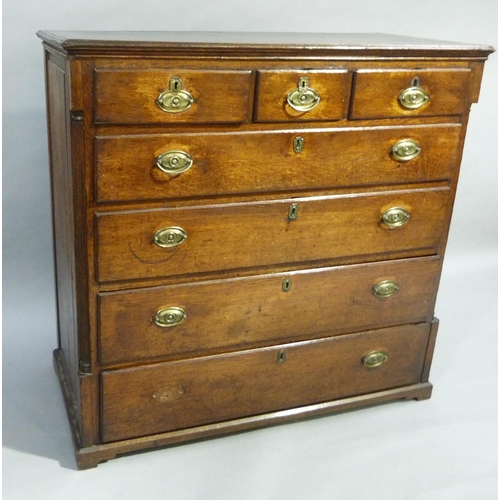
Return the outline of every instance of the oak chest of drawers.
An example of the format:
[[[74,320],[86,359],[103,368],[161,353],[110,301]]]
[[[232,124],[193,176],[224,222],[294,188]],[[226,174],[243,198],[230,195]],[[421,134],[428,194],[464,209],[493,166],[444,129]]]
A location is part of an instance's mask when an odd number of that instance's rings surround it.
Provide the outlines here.
[[[430,397],[429,372],[437,330],[434,307],[455,192],[470,105],[478,99],[483,64],[492,48],[379,35],[39,32],[44,42],[60,345],[54,356],[70,419],[79,467],[86,468],[125,452],[222,434],[395,399],[424,399]]]

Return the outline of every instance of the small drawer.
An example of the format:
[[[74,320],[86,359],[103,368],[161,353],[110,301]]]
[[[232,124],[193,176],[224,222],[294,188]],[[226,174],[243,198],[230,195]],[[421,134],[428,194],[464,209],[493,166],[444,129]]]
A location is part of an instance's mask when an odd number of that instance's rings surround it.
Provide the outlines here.
[[[262,70],[258,72],[258,91],[256,115],[255,119],[259,122],[314,121],[341,120],[344,115],[344,105],[348,96],[350,76],[347,69],[334,69],[314,70],[308,69],[290,70]]]
[[[103,441],[108,442],[175,430],[287,409],[414,384],[421,380],[429,333],[429,324],[416,324],[297,343],[292,343],[257,349],[113,371],[105,371],[102,375],[102,415],[101,432]]]
[[[376,193],[367,193],[282,200],[107,213],[97,214],[98,252],[98,275],[101,282],[212,272],[226,270],[359,256],[362,261],[370,254],[386,255],[425,249],[428,254],[435,253],[442,237],[447,212],[449,188],[438,188]]]
[[[451,115],[460,115],[468,109],[469,101],[468,95],[471,72],[469,68],[445,69],[438,69],[394,70],[390,69],[374,70],[369,69],[356,71],[350,118],[357,119]]]
[[[162,357],[167,358],[215,353],[286,341],[290,339],[303,340],[320,336],[324,332],[339,334],[401,324],[431,321],[438,282],[440,263],[439,257],[425,257],[384,262],[300,271],[217,281],[176,285],[159,288],[101,294],[99,298],[100,338],[100,360],[103,365]],[[380,296],[381,287],[385,295]]]
[[[423,182],[448,179],[455,165],[462,126],[452,125],[374,128],[369,130],[353,128],[260,132],[118,136],[120,137],[98,137],[95,141],[98,201],[128,201],[211,196],[315,189],[337,187]],[[395,156],[393,150],[402,144],[413,144],[416,149],[406,156],[402,153]]]
[[[106,70],[95,71],[95,121],[100,123],[181,123],[239,122],[249,121],[251,114],[254,79],[254,73],[249,70],[192,70],[182,69],[160,70]]]

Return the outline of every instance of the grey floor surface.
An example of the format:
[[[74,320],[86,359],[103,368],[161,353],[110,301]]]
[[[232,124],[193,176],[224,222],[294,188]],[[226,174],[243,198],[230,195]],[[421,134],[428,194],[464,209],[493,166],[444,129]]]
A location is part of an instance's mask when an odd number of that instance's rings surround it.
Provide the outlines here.
[[[432,399],[421,402],[396,402],[356,411],[216,439],[117,458],[89,471],[76,471],[67,421],[59,388],[51,363],[51,352],[56,342],[53,309],[50,296],[33,305],[30,315],[35,318],[39,331],[28,337],[12,310],[4,310],[4,339],[3,466],[4,498],[20,500],[141,499],[244,499],[453,500],[494,500],[497,496],[497,256],[481,254],[471,260],[450,259],[445,265],[436,311],[441,321],[431,378],[435,387]]]

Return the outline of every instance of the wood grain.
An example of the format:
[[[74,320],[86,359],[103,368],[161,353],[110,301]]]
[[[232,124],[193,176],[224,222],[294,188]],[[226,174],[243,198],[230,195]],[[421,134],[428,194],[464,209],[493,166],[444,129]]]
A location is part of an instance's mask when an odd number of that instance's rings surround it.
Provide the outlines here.
[[[457,125],[397,127],[326,129],[301,129],[236,133],[222,132],[218,133],[150,134],[123,136],[100,136],[95,139],[96,163],[96,191],[98,201],[125,201],[182,198],[272,192],[352,186],[395,184],[410,182],[425,182],[448,179],[455,165],[461,126]],[[169,151],[184,151],[193,158],[193,167],[180,174],[171,175],[160,170],[156,164],[157,156]],[[409,138],[415,140],[423,148],[419,156],[408,162],[396,161],[391,154],[392,147],[397,141]],[[304,149],[300,154],[293,151],[293,142],[298,135],[304,139]]]
[[[167,70],[134,71],[112,70],[95,70],[95,121],[103,123],[163,123],[244,122],[249,120],[253,102],[254,73],[249,70],[190,70],[183,68]],[[172,77],[180,77],[182,81],[182,89],[190,93],[195,101],[190,108],[180,113],[165,112],[157,106],[156,99],[162,92],[167,91]]]
[[[343,118],[344,102],[349,99],[350,82],[353,75],[344,68],[337,68],[333,69],[316,70],[306,69],[268,70],[259,70],[258,75],[257,104],[255,118],[257,122],[305,121],[337,120]],[[309,77],[309,87],[319,94],[320,100],[316,107],[306,112],[294,110],[287,102],[287,95],[298,88],[299,77]]]
[[[358,70],[356,73],[350,117],[354,119],[408,116],[457,115],[464,113],[468,108],[469,85],[472,71],[468,68],[454,68],[443,70],[425,70],[420,68],[413,70],[397,70],[391,69],[369,70]],[[407,109],[402,106],[398,99],[400,93],[409,87],[414,76],[420,77],[420,86],[430,97],[426,104],[416,109]]]
[[[417,383],[420,379],[427,344],[429,329],[428,324],[418,324],[321,339],[214,356],[203,357],[161,364],[102,373],[103,403],[102,436],[104,442],[179,429],[272,411],[280,410]],[[366,368],[361,361],[364,355],[373,350],[387,350],[389,361],[377,368]],[[163,402],[153,396],[163,391],[170,394]],[[278,362],[280,352],[286,352],[286,361]]]
[[[263,266],[281,263],[304,262],[348,256],[359,256],[361,262],[366,254],[428,248],[430,253],[435,253],[442,234],[449,190],[445,188],[378,193],[233,204],[101,214],[97,215],[98,247],[98,274],[100,281],[107,281],[197,273],[218,270]],[[186,241],[174,248],[162,248],[153,243],[153,236],[160,229],[173,226],[180,227],[188,234]],[[390,231],[381,222],[381,215],[391,207],[403,207],[410,213],[410,221],[403,227]],[[292,222],[287,218],[291,203],[298,203],[298,218]]]
[[[100,343],[101,363],[106,365],[143,359],[183,357],[272,344],[290,339],[301,340],[315,338],[328,331],[332,335],[409,323],[429,322],[432,318],[440,267],[440,258],[430,257],[301,271],[227,280],[210,281],[142,290],[101,294],[99,299],[100,309]],[[171,306],[183,307],[187,318],[176,327],[164,328],[155,325],[153,318],[158,309]],[[372,289],[377,282],[390,279],[398,283],[399,291],[391,297],[377,298]],[[283,279],[291,279],[291,288],[287,293],[282,290]]]

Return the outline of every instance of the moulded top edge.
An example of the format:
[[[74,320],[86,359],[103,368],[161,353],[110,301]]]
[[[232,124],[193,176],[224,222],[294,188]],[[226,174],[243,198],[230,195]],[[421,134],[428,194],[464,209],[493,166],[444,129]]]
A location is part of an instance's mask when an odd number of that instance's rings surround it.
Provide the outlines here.
[[[485,45],[477,45],[377,33],[341,34],[315,33],[266,33],[244,32],[207,32],[111,31],[40,31],[36,34],[48,44],[67,53],[97,54],[123,52],[187,52],[214,53],[232,51],[236,53],[276,52],[281,53],[299,50],[313,52],[344,55],[378,55],[382,56],[401,55],[428,55],[440,57],[486,57],[494,51],[493,47]]]

